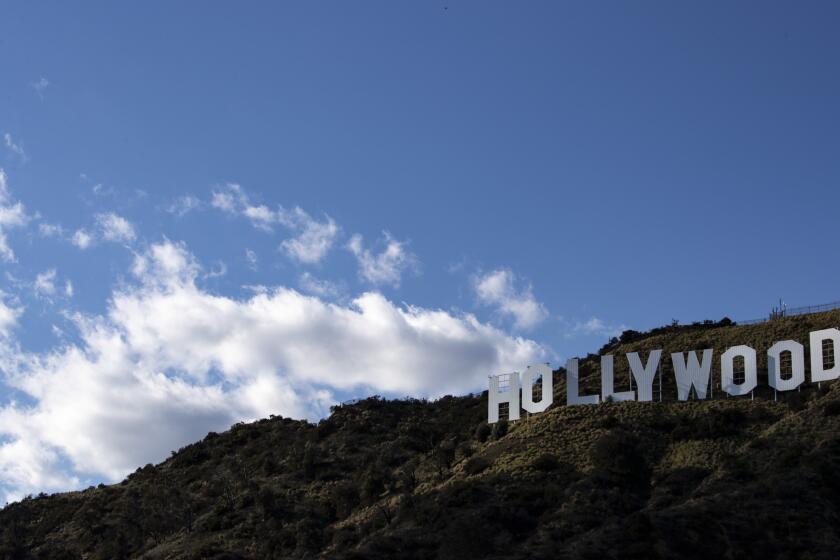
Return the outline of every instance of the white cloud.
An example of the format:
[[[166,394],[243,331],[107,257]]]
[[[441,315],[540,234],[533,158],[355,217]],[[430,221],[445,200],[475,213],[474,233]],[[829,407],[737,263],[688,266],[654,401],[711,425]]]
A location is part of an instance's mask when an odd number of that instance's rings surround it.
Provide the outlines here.
[[[265,205],[253,206],[247,205],[242,210],[242,214],[249,219],[254,227],[267,231],[272,231],[272,225],[277,219],[277,215]]]
[[[7,177],[3,169],[0,167],[0,259],[9,262],[15,261],[15,255],[8,243],[6,232],[9,229],[21,227],[25,226],[31,219],[26,213],[24,207],[21,202],[12,203],[10,194],[8,190]]]
[[[97,214],[96,219],[102,238],[107,241],[126,243],[130,243],[136,239],[136,234],[134,228],[130,222],[124,218],[112,212]]]
[[[31,86],[36,92],[41,100],[45,99],[44,98],[44,93],[51,84],[47,78],[42,76],[40,79],[30,84]]]
[[[397,288],[400,284],[402,275],[406,270],[418,270],[418,258],[406,249],[406,242],[402,242],[395,239],[386,231],[383,232],[385,248],[378,254],[372,252],[368,249],[364,248],[362,235],[357,234],[353,235],[347,245],[348,249],[356,258],[359,269],[359,277],[375,285],[391,285]]]
[[[548,317],[548,313],[543,304],[537,301],[532,292],[532,287],[528,285],[520,289],[516,288],[517,277],[510,269],[498,269],[483,275],[474,276],[473,285],[479,301],[483,304],[495,307],[501,314],[513,318],[515,326],[520,329],[531,329]]]
[[[228,213],[236,213],[239,208],[244,205],[247,198],[238,184],[228,183],[224,188],[212,191],[211,206]]]
[[[341,289],[334,283],[329,281],[316,278],[308,272],[304,272],[299,278],[298,284],[303,291],[323,298],[334,299],[341,295]]]
[[[253,226],[264,231],[271,232],[273,224],[279,221],[279,215],[264,205],[252,205],[247,195],[240,185],[233,183],[228,183],[223,187],[212,190],[211,206],[230,214],[243,216],[249,219]]]
[[[299,207],[289,211],[282,209],[278,215],[278,220],[289,229],[298,233],[296,237],[285,240],[281,243],[281,247],[289,257],[300,262],[310,264],[319,262],[323,259],[332,246],[339,232],[339,228],[332,218],[325,216],[325,221],[321,222],[315,220]]]
[[[228,268],[226,264],[222,261],[217,261],[217,267],[210,270],[204,274],[204,278],[208,279],[213,278],[223,277],[227,274]]]
[[[3,138],[4,144],[6,148],[14,154],[20,159],[22,163],[26,163],[28,161],[28,157],[24,149],[23,144],[19,142],[15,142],[12,137],[9,133],[4,133]]]
[[[609,338],[620,335],[623,331],[627,329],[626,325],[609,325],[599,318],[592,316],[589,320],[582,322],[577,322],[572,329],[570,333],[567,333],[566,338],[571,338],[577,335],[595,335]]]
[[[0,297],[0,338],[7,338],[16,324],[18,319],[23,312],[23,309],[19,307],[11,307]],[[3,296],[2,292],[0,292],[0,296]]]
[[[55,294],[56,292],[55,281],[57,273],[56,269],[52,268],[37,275],[33,286],[35,291],[38,295],[47,297]]]
[[[91,187],[91,191],[94,195],[104,197],[113,196],[117,194],[116,189],[112,186],[106,186],[101,183],[97,183]]]
[[[245,253],[246,262],[248,263],[248,267],[252,270],[257,270],[258,266],[258,257],[255,251],[250,249],[246,248]]]
[[[137,236],[134,226],[125,218],[113,212],[95,214],[95,230],[91,230],[83,228],[77,229],[69,239],[72,244],[80,249],[84,250],[92,246],[96,241],[101,240],[126,244],[130,244],[136,240]]]
[[[194,196],[190,195],[184,195],[176,199],[165,209],[167,212],[175,215],[181,217],[194,210],[201,208],[202,204],[201,200]]]
[[[59,237],[63,236],[64,231],[61,225],[57,224],[52,224],[43,222],[39,224],[39,232],[42,237]]]
[[[93,241],[93,237],[90,233],[83,229],[78,229],[73,235],[71,239],[71,243],[77,247],[82,250],[87,249],[91,245]]]
[[[57,270],[53,267],[41,273],[37,274],[35,279],[31,285],[32,289],[36,295],[49,301],[52,301],[52,297],[58,294],[62,294],[68,298],[74,296],[74,289],[72,283],[69,279],[65,280],[63,287],[57,283]]]
[[[200,265],[192,254],[187,251],[186,246],[182,243],[174,243],[167,240],[164,242],[152,245],[150,249],[144,253],[136,255],[132,267],[132,274],[145,286],[161,290],[172,289],[179,286],[194,286],[194,281],[200,271]]]
[[[8,244],[7,238],[4,232],[0,229],[0,259],[1,259],[7,262],[14,262],[16,258],[14,252]]]
[[[170,451],[239,420],[263,417],[271,413],[314,419],[325,414],[336,390],[393,395],[438,396],[483,388],[488,373],[520,369],[530,363],[545,361],[546,350],[533,341],[507,334],[470,316],[411,306],[398,306],[377,293],[364,293],[348,305],[338,305],[282,287],[258,290],[248,298],[231,298],[208,293],[195,284],[201,268],[184,245],[166,241],[137,256],[132,271],[138,282],[113,292],[105,316],[74,316],[80,342],[64,344],[47,353],[24,353],[4,345],[0,360],[8,384],[30,397],[32,404],[9,404],[0,410],[0,434],[8,439],[0,445],[0,484],[11,498],[27,492],[75,487],[86,476],[99,475],[115,481],[141,464],[162,460]],[[69,471],[58,464],[71,464]]]
[[[146,199],[149,195],[146,190],[139,188],[131,188],[121,187],[101,182],[96,182],[91,185],[89,189],[90,193],[95,197],[103,199],[111,199],[122,208],[126,208],[134,205],[139,201]],[[84,173],[80,173],[80,180],[85,183],[91,184],[92,182],[89,176]],[[100,205],[102,201],[87,200],[88,203],[94,205]]]
[[[43,491],[57,491],[80,487],[80,480],[76,477],[65,474],[60,467],[59,453],[55,449],[41,443],[37,438],[19,438],[0,446],[0,478],[7,489],[4,501],[9,502],[20,498],[25,494]],[[20,417],[12,409],[0,411],[0,420],[7,421],[11,419],[21,423]]]
[[[333,219],[328,216],[322,222],[315,219],[299,207],[289,210],[280,207],[275,211],[264,205],[254,205],[240,185],[230,183],[221,188],[214,189],[211,198],[211,206],[233,215],[240,215],[248,219],[255,228],[272,233],[275,224],[280,224],[296,235],[282,242],[280,248],[291,258],[302,263],[313,264],[321,261],[333,245],[339,233],[340,229]]]

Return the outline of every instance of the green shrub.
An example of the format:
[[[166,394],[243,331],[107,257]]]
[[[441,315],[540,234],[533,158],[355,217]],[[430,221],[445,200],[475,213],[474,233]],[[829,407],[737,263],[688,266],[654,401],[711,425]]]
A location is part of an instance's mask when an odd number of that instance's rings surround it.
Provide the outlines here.
[[[826,402],[823,406],[823,415],[830,417],[840,415],[840,400],[834,400]]]
[[[483,443],[486,442],[492,433],[492,429],[489,424],[485,423],[481,423],[475,430],[475,436],[478,441]]]
[[[641,485],[647,482],[649,477],[649,468],[639,448],[639,440],[634,434],[618,429],[606,433],[596,440],[590,451],[590,457],[595,468],[595,473],[617,482],[637,483]]]
[[[360,493],[357,485],[350,481],[341,481],[332,489],[331,500],[337,518],[342,519],[346,518],[360,502]]]
[[[492,432],[494,439],[500,439],[506,435],[508,431],[509,425],[507,420],[499,420],[493,427]]]
[[[617,427],[620,423],[617,417],[613,414],[607,414],[595,424],[602,429],[611,429]]]
[[[465,442],[458,446],[458,452],[462,458],[467,459],[473,456],[475,452],[475,448],[467,442]]]
[[[491,466],[491,462],[483,456],[474,456],[469,459],[464,465],[464,469],[468,474],[473,475],[479,474]]]
[[[532,462],[532,467],[541,471],[550,471],[555,470],[559,467],[560,463],[558,459],[555,455],[548,453],[543,453]]]

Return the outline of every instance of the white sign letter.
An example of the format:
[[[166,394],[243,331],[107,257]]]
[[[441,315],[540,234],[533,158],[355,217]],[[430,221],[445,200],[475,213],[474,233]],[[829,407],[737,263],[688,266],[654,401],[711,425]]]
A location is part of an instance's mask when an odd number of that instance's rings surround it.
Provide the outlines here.
[[[804,346],[796,341],[788,340],[777,342],[767,351],[768,359],[768,376],[770,386],[780,391],[788,391],[796,388],[803,383],[805,378],[804,371]],[[791,365],[792,375],[790,379],[784,380],[781,377],[781,364],[780,362],[781,354],[786,351],[790,352],[791,356]]]
[[[579,396],[579,377],[578,362],[577,358],[571,358],[566,362],[567,386],[567,405],[588,404],[598,404],[599,400],[599,396],[595,395]]]
[[[614,364],[612,355],[602,355],[601,361],[602,400],[606,401],[609,397],[613,401],[618,402],[635,400],[635,393],[632,391],[628,391],[617,393],[614,392]]]
[[[521,384],[523,389],[522,394],[522,408],[531,413],[539,413],[544,411],[553,403],[553,374],[551,369],[545,364],[541,364],[534,366],[529,366],[522,375]],[[534,404],[533,397],[533,381],[535,376],[541,376],[542,392],[540,401]]]
[[[518,372],[509,374],[509,383],[506,391],[500,393],[499,386],[499,376],[490,376],[488,396],[488,423],[495,423],[499,421],[499,405],[503,403],[508,403],[509,407],[508,420],[518,420],[520,416],[519,412],[520,404],[519,394],[520,396],[519,376]]]
[[[723,390],[731,396],[739,396],[748,394],[757,386],[757,364],[756,351],[751,347],[744,345],[740,345],[728,349],[721,357],[721,385]],[[737,355],[744,358],[744,381],[739,384],[734,384],[734,360]]]
[[[840,331],[836,328],[815,331],[810,333],[811,378],[812,382],[828,381],[840,377],[840,362],[838,362],[838,353],[840,353]],[[834,363],[832,368],[826,370],[823,358],[823,342],[829,339],[832,343],[832,354],[834,357]]]
[[[662,350],[660,349],[650,351],[647,362],[647,365],[643,367],[638,353],[630,353],[626,355],[631,371],[637,383],[638,391],[638,400],[642,402],[649,402],[653,400],[652,387],[655,375],[660,362]]]
[[[706,398],[710,377],[710,372],[712,361],[713,349],[705,349],[703,352],[702,363],[698,363],[697,353],[693,351],[688,353],[688,363],[686,363],[684,353],[673,353],[671,354],[678,390],[678,399],[681,401],[687,401],[692,385],[695,389],[697,398],[701,400]]]

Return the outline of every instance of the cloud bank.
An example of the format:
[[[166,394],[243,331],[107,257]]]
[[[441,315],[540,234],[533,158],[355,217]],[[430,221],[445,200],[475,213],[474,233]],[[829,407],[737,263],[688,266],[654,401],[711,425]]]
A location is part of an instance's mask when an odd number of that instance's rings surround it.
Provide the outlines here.
[[[0,363],[5,383],[21,397],[0,408],[0,488],[8,500],[32,492],[76,488],[91,476],[117,480],[140,465],[164,459],[170,451],[198,439],[211,430],[222,430],[235,422],[274,414],[313,419],[323,416],[343,391],[434,397],[484,388],[487,374],[518,369],[546,358],[546,350],[534,341],[508,334],[469,315],[394,303],[375,291],[362,294],[346,305],[334,303],[285,287],[270,288],[242,298],[219,296],[200,287],[201,267],[183,244],[164,241],[137,255],[132,267],[133,280],[114,291],[104,315],[73,315],[76,339],[45,353],[27,353],[9,335],[21,311],[3,305],[0,309]]]

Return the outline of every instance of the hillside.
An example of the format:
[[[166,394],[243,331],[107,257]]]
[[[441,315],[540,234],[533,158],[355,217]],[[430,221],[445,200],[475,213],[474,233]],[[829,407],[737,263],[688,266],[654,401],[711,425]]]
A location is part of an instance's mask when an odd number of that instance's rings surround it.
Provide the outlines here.
[[[460,558],[835,558],[840,547],[840,382],[803,385],[802,391],[781,394],[777,403],[761,376],[756,396],[676,403],[672,371],[665,367],[664,402],[566,407],[562,371],[555,372],[555,405],[547,411],[512,424],[486,425],[486,393],[479,397],[446,397],[437,401],[368,399],[337,409],[317,425],[278,417],[238,425],[183,448],[159,465],[145,465],[119,484],[27,499],[0,510],[0,558],[218,558]],[[705,325],[667,328],[604,348],[616,356],[616,380],[627,379],[625,352],[664,348],[665,353],[715,347],[717,357],[730,345],[751,344],[762,358],[773,341],[792,338],[806,344],[808,331],[840,325],[840,310],[746,326]],[[598,390],[597,355],[582,360],[583,388]]]

